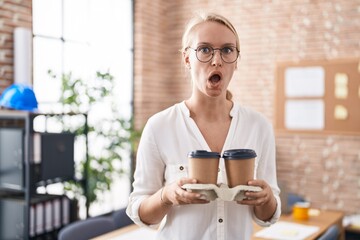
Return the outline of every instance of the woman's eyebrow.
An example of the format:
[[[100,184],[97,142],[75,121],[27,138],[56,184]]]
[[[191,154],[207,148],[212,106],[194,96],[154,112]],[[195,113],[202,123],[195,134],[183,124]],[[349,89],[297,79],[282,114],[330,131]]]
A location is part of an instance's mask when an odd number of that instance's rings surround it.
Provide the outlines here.
[[[213,45],[207,42],[200,42],[196,45],[198,46],[203,45],[211,45],[209,46]]]
[[[208,45],[206,46],[211,46],[213,47],[214,45],[208,42],[200,42],[195,46]],[[225,43],[220,46],[222,47],[227,47],[231,46],[232,47],[236,47],[236,44],[230,43]]]

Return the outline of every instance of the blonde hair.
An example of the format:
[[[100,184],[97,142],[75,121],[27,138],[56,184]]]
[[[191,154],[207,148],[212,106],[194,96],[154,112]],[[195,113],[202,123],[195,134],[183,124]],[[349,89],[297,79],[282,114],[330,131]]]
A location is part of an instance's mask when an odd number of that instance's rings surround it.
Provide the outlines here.
[[[212,13],[208,13],[204,12],[196,15],[187,23],[184,33],[182,37],[182,52],[186,51],[186,50],[191,44],[192,38],[192,34],[194,30],[199,24],[210,21],[219,23],[225,26],[233,32],[236,38],[236,47],[240,52],[240,42],[239,37],[235,28],[230,21],[226,18],[218,14]]]
[[[234,34],[236,38],[236,47],[240,52],[240,42],[238,34],[235,28],[229,20],[221,15],[213,13],[203,12],[195,15],[187,24],[184,32],[182,38],[182,45],[181,52],[186,52],[188,48],[191,44],[193,36],[192,36],[195,29],[199,24],[210,21],[219,23],[225,26],[234,33]],[[232,98],[232,93],[228,90],[227,89],[226,95],[226,99],[231,100]]]

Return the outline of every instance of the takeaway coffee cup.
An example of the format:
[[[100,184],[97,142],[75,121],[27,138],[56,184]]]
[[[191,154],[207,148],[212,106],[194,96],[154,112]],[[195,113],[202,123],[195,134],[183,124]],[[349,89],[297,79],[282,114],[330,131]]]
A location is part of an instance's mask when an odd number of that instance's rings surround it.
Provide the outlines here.
[[[193,151],[188,154],[189,168],[189,176],[190,178],[194,178],[198,180],[198,183],[205,184],[217,184],[218,167],[219,163],[220,154],[217,152],[210,152],[203,150],[196,150],[194,151]]]
[[[224,159],[227,176],[228,185],[230,188],[235,187],[239,185],[247,185],[247,181],[254,179],[254,167],[256,154],[254,150],[248,149],[232,149],[224,151],[223,157]]]

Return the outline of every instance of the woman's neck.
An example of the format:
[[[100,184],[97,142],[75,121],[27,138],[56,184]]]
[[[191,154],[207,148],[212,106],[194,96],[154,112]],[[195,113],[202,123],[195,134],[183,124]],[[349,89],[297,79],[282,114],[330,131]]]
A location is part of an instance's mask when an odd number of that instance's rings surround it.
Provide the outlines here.
[[[205,117],[209,120],[217,120],[230,117],[230,111],[233,105],[232,101],[230,101],[224,98],[223,99],[217,98],[209,99],[208,97],[204,98],[200,98],[195,96],[192,96],[187,100],[185,102],[186,105],[190,111],[190,116],[193,118],[201,117]]]

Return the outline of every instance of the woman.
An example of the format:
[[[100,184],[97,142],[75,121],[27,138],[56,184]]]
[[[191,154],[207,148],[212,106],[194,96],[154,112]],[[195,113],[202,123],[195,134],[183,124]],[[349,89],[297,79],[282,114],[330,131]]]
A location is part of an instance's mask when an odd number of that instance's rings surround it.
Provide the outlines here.
[[[134,186],[134,191],[131,193],[127,213],[138,225],[157,228],[163,219],[163,223],[158,232],[158,239],[207,239],[250,239],[252,234],[252,220],[264,226],[275,222],[280,215],[279,189],[277,185],[275,159],[275,144],[271,125],[258,113],[240,106],[231,100],[231,94],[227,89],[237,65],[240,46],[238,35],[232,24],[225,18],[216,14],[206,14],[196,17],[190,21],[183,36],[182,47],[183,60],[192,80],[192,94],[190,98],[152,116],[145,126],[138,149]],[[245,148],[254,149],[257,154],[255,165],[255,179],[248,182],[249,185],[262,187],[262,192],[246,192],[247,199],[240,201],[223,201],[219,199],[210,202],[203,200],[200,194],[184,190],[181,185],[198,182],[187,177],[187,154],[194,150],[205,150],[223,153],[226,149]],[[218,183],[226,183],[226,174],[223,159],[220,159]]]

